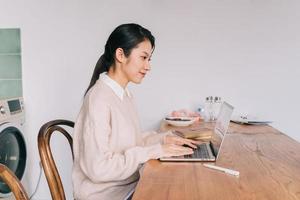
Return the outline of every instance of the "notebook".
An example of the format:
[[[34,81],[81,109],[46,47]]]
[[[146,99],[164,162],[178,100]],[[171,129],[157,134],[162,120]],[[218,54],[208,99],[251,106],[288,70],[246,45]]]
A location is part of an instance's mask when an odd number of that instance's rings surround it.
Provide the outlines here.
[[[229,104],[227,102],[223,102],[222,106],[221,106],[213,132],[211,139],[209,142],[204,142],[198,145],[196,150],[194,150],[194,154],[190,155],[180,156],[169,157],[165,157],[158,159],[161,161],[185,161],[189,162],[198,161],[216,161],[221,151],[222,144],[224,140],[224,138],[229,126],[231,116],[234,108]]]
[[[204,127],[192,127],[188,128],[176,129],[173,131],[174,134],[187,139],[210,139],[212,137],[213,131],[212,129]]]

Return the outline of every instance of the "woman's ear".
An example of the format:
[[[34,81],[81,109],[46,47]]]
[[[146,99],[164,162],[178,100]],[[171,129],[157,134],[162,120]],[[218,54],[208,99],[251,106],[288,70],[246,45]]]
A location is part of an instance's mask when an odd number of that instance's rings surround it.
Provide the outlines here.
[[[124,63],[126,58],[126,57],[122,48],[117,48],[115,52],[115,57],[116,61],[120,63]]]

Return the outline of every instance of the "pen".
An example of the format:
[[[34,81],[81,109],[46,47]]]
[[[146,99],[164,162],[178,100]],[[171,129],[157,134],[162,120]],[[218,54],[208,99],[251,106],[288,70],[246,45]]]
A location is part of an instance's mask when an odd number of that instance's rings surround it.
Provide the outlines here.
[[[217,166],[204,163],[203,166],[205,166],[205,167],[221,171],[231,175],[238,176],[239,176],[239,171],[237,171],[230,169],[225,168]]]

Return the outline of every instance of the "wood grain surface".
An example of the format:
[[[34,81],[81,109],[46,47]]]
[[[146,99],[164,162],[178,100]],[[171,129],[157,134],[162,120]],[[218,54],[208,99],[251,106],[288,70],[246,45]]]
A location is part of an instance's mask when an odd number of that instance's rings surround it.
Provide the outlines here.
[[[133,197],[134,200],[206,200],[235,200],[239,199],[248,200],[295,200],[300,199],[300,144],[296,141],[283,134],[271,126],[256,126],[235,124],[231,123],[227,134],[225,138],[222,151],[216,165],[236,170],[240,172],[240,176],[236,177],[225,173],[204,167],[200,162],[189,163],[179,162],[161,162],[157,160],[152,160],[147,162],[142,170],[141,177]],[[213,127],[213,124],[203,123],[197,123],[192,126],[200,126]],[[175,128],[162,123],[161,130],[168,130]]]

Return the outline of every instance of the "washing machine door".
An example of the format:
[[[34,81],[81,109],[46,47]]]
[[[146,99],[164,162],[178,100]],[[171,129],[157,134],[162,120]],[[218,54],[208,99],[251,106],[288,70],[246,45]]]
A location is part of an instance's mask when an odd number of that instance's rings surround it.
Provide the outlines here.
[[[0,163],[6,165],[9,169],[13,171],[20,181],[25,171],[26,161],[26,148],[25,141],[23,137],[23,135],[20,129],[20,125],[11,123],[5,123],[0,125]],[[8,195],[12,192],[11,191],[5,183],[0,179],[0,197],[3,197]]]

